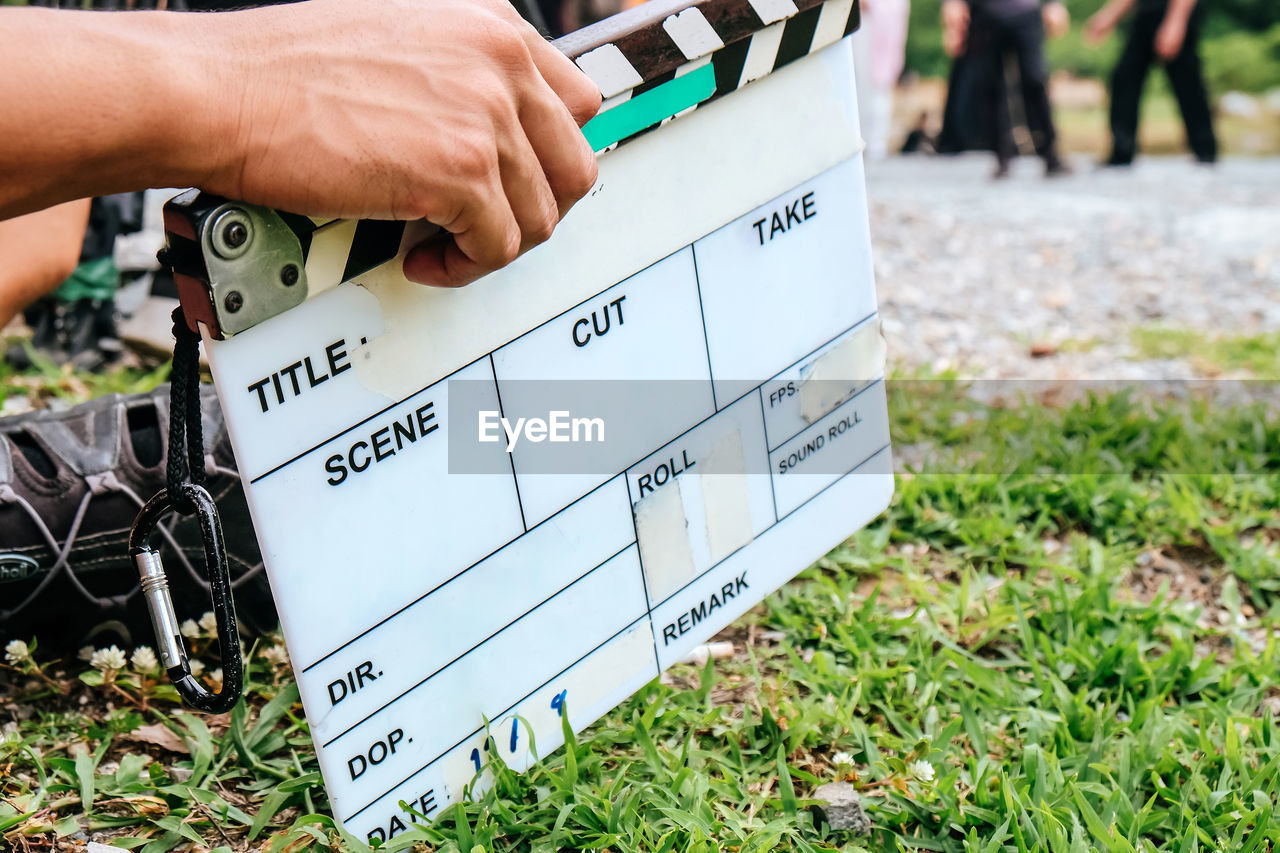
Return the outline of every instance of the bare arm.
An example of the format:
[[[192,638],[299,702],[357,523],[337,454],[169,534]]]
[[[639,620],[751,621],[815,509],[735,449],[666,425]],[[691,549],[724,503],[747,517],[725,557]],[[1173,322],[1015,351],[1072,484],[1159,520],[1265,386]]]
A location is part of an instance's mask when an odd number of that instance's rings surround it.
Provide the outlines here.
[[[1176,21],[1185,27],[1186,24],[1197,3],[1197,0],[1170,0],[1169,5],[1164,19],[1166,22],[1172,20]]]
[[[1170,0],[1165,16],[1156,35],[1154,46],[1157,54],[1166,61],[1174,59],[1182,50],[1185,40],[1187,23],[1196,5],[1197,0]]]
[[[74,270],[78,262],[88,220],[90,201],[80,200],[0,222],[0,328],[4,327],[14,316],[32,302],[57,288]]]
[[[597,111],[601,97],[593,84],[500,0],[313,0],[304,4],[217,14],[63,12],[28,8],[0,10],[0,104],[0,217],[17,215],[70,199],[149,187],[197,186],[215,193],[310,215],[431,220],[453,234],[454,242],[416,250],[406,263],[406,275],[428,283],[457,286],[504,265],[549,235],[560,218],[595,181],[595,158],[577,128]]]
[[[1070,22],[1070,14],[1064,3],[1059,0],[1050,0],[1042,7],[1042,16],[1046,37],[1053,39],[1059,38],[1069,30]]]
[[[955,57],[962,53],[965,49],[967,42],[970,12],[967,0],[944,0],[941,10],[943,29],[943,44],[945,52],[950,56]]]
[[[204,74],[195,61],[182,62],[183,55],[199,54],[194,34],[176,14],[136,13],[127,19],[107,13],[62,12],[35,8],[0,9],[0,102],[5,104],[0,131],[0,218],[28,213],[65,201],[155,185],[192,185],[207,177],[208,167],[217,148],[200,157],[196,139],[225,137],[226,109],[190,110],[200,98]]]
[[[1104,39],[1114,30],[1120,19],[1130,12],[1137,0],[1110,0],[1102,8],[1088,19],[1085,26],[1085,34],[1088,40],[1096,44]]]

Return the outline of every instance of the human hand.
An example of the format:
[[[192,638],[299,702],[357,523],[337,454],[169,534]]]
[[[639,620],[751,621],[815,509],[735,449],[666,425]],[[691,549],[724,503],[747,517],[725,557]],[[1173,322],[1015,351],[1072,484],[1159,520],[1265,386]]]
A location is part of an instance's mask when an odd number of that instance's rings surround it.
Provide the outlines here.
[[[218,194],[309,215],[432,221],[453,238],[412,248],[403,266],[406,277],[421,283],[458,287],[498,268],[549,237],[562,216],[595,183],[596,159],[579,129],[600,107],[599,89],[501,0],[363,0],[313,0],[305,4],[199,17],[210,24],[215,79],[237,111],[228,141],[216,138],[210,148],[215,165],[198,186]]]
[[[1114,16],[1110,14],[1108,8],[1104,7],[1087,20],[1084,27],[1084,34],[1087,42],[1096,46],[1106,39],[1114,29],[1117,22]]]
[[[968,3],[963,0],[944,0],[942,8],[943,38],[943,46],[946,53],[953,58],[963,52],[966,46],[970,14]]]
[[[1154,44],[1156,54],[1165,62],[1171,61],[1178,56],[1182,49],[1185,39],[1186,31],[1184,22],[1171,16],[1167,16],[1156,33]]]
[[[1065,5],[1057,0],[1053,0],[1042,8],[1042,18],[1046,34],[1051,39],[1059,38],[1068,31],[1070,23],[1070,15]]]

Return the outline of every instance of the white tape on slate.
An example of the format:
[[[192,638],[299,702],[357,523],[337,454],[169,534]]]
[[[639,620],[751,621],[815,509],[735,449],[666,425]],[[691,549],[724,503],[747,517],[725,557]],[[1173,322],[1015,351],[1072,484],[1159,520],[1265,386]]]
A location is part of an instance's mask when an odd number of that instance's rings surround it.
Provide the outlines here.
[[[772,71],[785,27],[785,22],[779,21],[763,29],[753,37],[747,53],[740,79],[739,85],[742,86],[765,77]]]
[[[643,79],[615,44],[606,44],[579,57],[576,62],[580,69],[596,82],[605,98],[609,98],[642,83]]]
[[[844,28],[847,24],[851,7],[854,0],[837,0],[824,4],[813,38],[813,45],[828,45],[840,39]]]
[[[424,288],[403,281],[395,264],[327,292],[226,342],[210,342],[209,355],[335,816],[356,836],[388,840],[424,814],[429,818],[457,799],[493,757],[520,769],[562,743],[561,714],[577,729],[589,724],[884,509],[893,490],[884,386],[870,332],[876,323],[866,209],[847,49],[833,49],[800,61],[602,158],[598,187],[567,217],[554,239],[500,272],[459,291]],[[565,475],[530,473],[551,445],[527,441],[508,456],[502,444],[484,445],[493,474],[454,470],[452,422],[474,439],[478,413],[491,409],[511,418],[548,415],[536,380],[640,381],[605,418],[619,437],[591,468]],[[314,378],[282,401],[253,391],[301,362]],[[319,281],[339,274],[315,253]]]
[[[770,24],[796,14],[798,10],[793,0],[750,0],[750,4],[765,24]]]
[[[669,17],[663,23],[663,27],[688,60],[697,59],[723,47],[723,41],[697,7],[692,7]]]

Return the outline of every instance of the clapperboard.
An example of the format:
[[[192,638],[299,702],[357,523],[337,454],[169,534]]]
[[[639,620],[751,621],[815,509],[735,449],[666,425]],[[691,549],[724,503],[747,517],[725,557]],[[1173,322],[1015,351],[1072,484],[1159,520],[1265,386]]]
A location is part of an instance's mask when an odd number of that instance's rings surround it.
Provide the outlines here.
[[[547,242],[501,271],[460,290],[426,288],[403,280],[399,253],[424,231],[394,222],[318,221],[188,193],[166,208],[166,229],[187,316],[201,327],[335,817],[357,836],[387,840],[484,783],[491,759],[521,769],[561,744],[563,714],[576,731],[598,718],[882,511],[893,493],[887,414],[850,51],[844,39],[858,24],[855,0],[687,0],[644,5],[558,42],[606,95],[601,113],[583,129],[600,156],[598,182]],[[236,222],[249,233],[226,239]]]

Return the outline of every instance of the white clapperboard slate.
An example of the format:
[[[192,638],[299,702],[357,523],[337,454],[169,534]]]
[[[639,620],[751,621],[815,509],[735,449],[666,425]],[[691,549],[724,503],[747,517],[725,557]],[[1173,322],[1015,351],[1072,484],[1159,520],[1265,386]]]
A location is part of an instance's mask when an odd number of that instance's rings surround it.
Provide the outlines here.
[[[460,290],[432,289],[404,281],[395,253],[420,233],[397,223],[291,221],[305,253],[305,300],[245,329],[182,276],[184,305],[202,320],[207,350],[335,816],[354,835],[385,839],[461,797],[494,752],[518,770],[562,744],[561,712],[576,731],[598,718],[882,511],[893,493],[888,427],[848,34],[858,25],[855,0],[687,0],[639,8],[558,43],[602,87],[605,107],[585,132],[600,153],[599,180],[548,242],[499,272]],[[483,412],[549,420],[556,410],[603,420],[604,443],[584,424],[577,443],[478,441]],[[184,229],[167,219],[172,246]],[[252,303],[254,282],[239,282]]]

